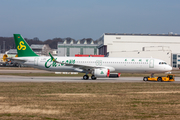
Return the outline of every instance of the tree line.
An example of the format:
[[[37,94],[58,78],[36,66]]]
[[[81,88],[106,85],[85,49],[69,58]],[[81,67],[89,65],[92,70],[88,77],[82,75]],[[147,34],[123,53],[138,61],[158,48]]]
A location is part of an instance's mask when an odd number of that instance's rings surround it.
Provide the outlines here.
[[[75,40],[69,37],[68,38],[62,38],[64,39],[60,38],[49,39],[45,41],[38,40],[40,39],[36,37],[32,39],[24,38],[29,45],[31,46],[33,44],[42,44],[40,45],[44,44],[48,44],[51,49],[57,49],[57,46],[58,42],[64,42],[65,39],[68,40]],[[15,42],[13,37],[0,37],[0,53],[4,53],[6,51],[10,49],[16,49]],[[87,38],[89,39],[93,40],[91,38]],[[86,38],[82,39],[83,40]]]

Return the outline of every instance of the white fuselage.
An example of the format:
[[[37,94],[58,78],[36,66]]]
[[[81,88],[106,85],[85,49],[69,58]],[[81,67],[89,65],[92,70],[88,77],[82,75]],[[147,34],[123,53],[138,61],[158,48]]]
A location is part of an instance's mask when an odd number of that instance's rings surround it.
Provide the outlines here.
[[[160,62],[165,62],[159,59],[149,58],[118,58],[98,57],[53,57],[58,61],[64,63],[73,64],[69,66],[68,66],[64,64],[58,63],[53,62],[50,57],[37,56],[39,57],[20,57],[14,58],[20,60],[25,60],[26,62],[22,63],[28,66],[29,66],[45,70],[60,72],[84,72],[83,69],[83,68],[74,67],[73,65],[90,66],[96,68],[96,67],[100,67],[109,69],[112,74],[112,72],[117,73],[159,73],[168,72],[172,70],[172,67],[166,64],[160,64]]]

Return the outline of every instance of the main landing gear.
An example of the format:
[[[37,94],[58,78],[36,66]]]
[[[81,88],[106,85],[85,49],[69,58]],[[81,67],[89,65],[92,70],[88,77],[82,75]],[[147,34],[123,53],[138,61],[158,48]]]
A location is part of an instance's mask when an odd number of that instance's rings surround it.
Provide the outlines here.
[[[88,80],[89,78],[89,76],[88,75],[84,75],[83,78],[84,80]]]
[[[83,78],[84,80],[88,80],[89,78],[89,76],[88,75],[84,75]],[[93,74],[91,77],[92,80],[96,80],[96,78]]]
[[[92,80],[96,80],[96,78],[93,74],[91,77]]]

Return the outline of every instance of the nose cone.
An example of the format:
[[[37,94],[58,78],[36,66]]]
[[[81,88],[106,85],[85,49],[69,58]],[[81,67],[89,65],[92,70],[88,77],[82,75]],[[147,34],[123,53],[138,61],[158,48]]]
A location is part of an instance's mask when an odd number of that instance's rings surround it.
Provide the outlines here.
[[[170,70],[171,72],[172,68],[171,66],[167,66],[166,70],[167,69],[169,72]]]

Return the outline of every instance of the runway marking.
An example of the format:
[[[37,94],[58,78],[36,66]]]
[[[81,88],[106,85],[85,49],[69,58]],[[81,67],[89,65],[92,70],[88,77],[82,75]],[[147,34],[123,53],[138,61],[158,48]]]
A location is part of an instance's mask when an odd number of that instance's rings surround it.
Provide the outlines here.
[[[5,97],[0,97],[1,100],[7,98]]]
[[[158,91],[156,92],[130,92],[133,93],[140,93],[141,95],[141,93],[145,94],[146,93],[151,93],[149,94],[154,93],[159,94],[166,93],[164,94],[169,93],[180,93],[180,91]]]
[[[114,94],[110,95],[98,94],[84,93],[54,93],[50,94],[42,94],[44,95],[48,95],[49,96],[53,95],[61,97],[100,97],[98,96],[105,97],[116,97],[120,95],[121,94],[115,95]]]
[[[15,106],[11,106],[7,104],[3,103],[5,104],[1,104],[0,107],[0,113],[28,113],[32,114],[33,113],[48,114],[61,114],[66,112],[62,110],[61,111],[57,110],[52,110],[48,109],[50,110],[44,109],[34,109],[26,108],[29,106],[21,106],[19,105]]]
[[[44,94],[47,95],[53,95],[65,97],[79,96],[82,97],[89,97],[87,96],[92,97],[96,97],[98,96],[94,94],[82,93],[54,93],[50,94]]]
[[[66,112],[62,110],[61,111],[57,110],[51,110],[53,109],[52,106],[47,106],[45,107],[49,109],[48,110],[46,109],[37,109],[36,107],[38,107],[38,105],[28,105],[24,106],[26,105],[22,106],[18,105],[16,106],[12,106],[5,102],[1,102],[0,105],[0,113],[28,113],[32,114],[32,113],[47,114],[62,114]],[[0,97],[0,101],[2,99],[8,99],[5,97]],[[29,107],[35,107],[36,109],[32,109],[34,108],[30,109]]]

